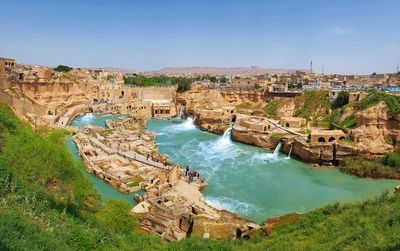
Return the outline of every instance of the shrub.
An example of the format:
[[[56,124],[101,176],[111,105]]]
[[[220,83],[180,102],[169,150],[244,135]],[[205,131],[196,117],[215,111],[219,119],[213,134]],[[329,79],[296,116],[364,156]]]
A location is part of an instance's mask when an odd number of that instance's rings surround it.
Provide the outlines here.
[[[60,72],[68,72],[72,70],[74,68],[72,68],[68,66],[63,65],[59,65],[52,70],[54,70]]]
[[[272,117],[276,116],[276,112],[279,104],[280,104],[280,102],[276,100],[272,100],[265,106],[264,110],[267,115]]]
[[[343,107],[344,105],[348,104],[349,100],[349,96],[348,92],[344,91],[341,91],[338,95],[338,97],[337,97],[332,105],[332,106],[334,109]]]
[[[365,98],[353,104],[354,108],[359,111],[361,111],[379,103],[379,102],[384,101],[387,107],[389,116],[393,117],[397,115],[400,111],[400,97],[384,93],[383,92],[373,91]]]
[[[389,153],[386,153],[382,159],[382,163],[385,165],[392,167],[400,171],[400,154],[393,152]]]
[[[325,91],[304,91],[303,95],[295,99],[295,103],[296,107],[295,116],[302,117],[308,120],[311,120],[312,115],[317,117],[322,116],[329,114],[329,110],[331,109],[331,104],[326,98],[329,92]]]
[[[394,156],[386,155],[382,159],[373,161],[369,161],[357,160],[350,158],[345,158],[342,165],[340,168],[341,171],[361,177],[382,178],[400,179],[400,170],[398,167],[400,167],[400,159],[398,154]]]
[[[338,124],[341,126],[348,128],[352,128],[356,126],[356,121],[357,123],[355,113],[352,113],[351,115],[347,117],[342,121]]]

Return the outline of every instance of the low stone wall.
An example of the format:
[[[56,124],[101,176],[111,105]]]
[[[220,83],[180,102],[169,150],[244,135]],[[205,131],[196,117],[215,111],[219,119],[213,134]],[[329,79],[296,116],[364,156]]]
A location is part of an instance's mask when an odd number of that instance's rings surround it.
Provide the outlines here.
[[[248,130],[244,131],[245,130],[239,130],[234,127],[233,126],[232,133],[232,140],[247,144],[253,145],[264,148],[273,149],[275,148],[279,141],[279,139],[271,137],[271,134],[267,134],[259,133],[252,131]]]

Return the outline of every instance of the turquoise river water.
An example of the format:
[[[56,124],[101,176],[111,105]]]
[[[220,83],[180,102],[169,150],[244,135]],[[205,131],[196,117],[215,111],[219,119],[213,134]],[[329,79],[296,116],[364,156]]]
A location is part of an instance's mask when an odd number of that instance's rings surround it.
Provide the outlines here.
[[[349,202],[358,201],[377,196],[387,189],[391,191],[396,184],[395,180],[384,180],[362,179],[341,173],[337,169],[323,168],[314,168],[283,155],[272,153],[260,148],[230,141],[229,132],[223,137],[199,130],[193,123],[191,119],[185,121],[175,118],[162,120],[150,119],[147,124],[147,129],[157,134],[156,139],[159,151],[170,156],[171,161],[198,171],[206,180],[208,185],[204,193],[205,198],[212,206],[234,212],[246,218],[259,222],[267,218],[294,212],[302,213],[318,207],[337,202]],[[104,200],[112,198],[126,201],[133,205],[132,194],[124,194],[113,188],[103,181],[85,171],[85,175],[92,183]],[[120,115],[97,115],[87,114],[75,118],[70,124],[74,126],[83,126],[89,124],[105,127],[105,119],[121,119]],[[72,140],[68,138],[67,145],[74,156],[79,159],[76,147]]]
[[[278,216],[293,212],[302,213],[318,207],[337,202],[348,202],[357,201],[377,196],[387,189],[392,191],[396,181],[392,180],[385,180],[363,179],[341,173],[339,170],[331,168],[313,168],[297,160],[291,159],[283,155],[275,155],[263,149],[231,141],[229,134],[224,137],[202,131],[195,127],[190,120],[181,122],[178,118],[169,120],[148,120],[147,128],[157,134],[157,143],[159,151],[168,155],[172,161],[197,170],[206,180],[208,185],[204,193],[206,200],[213,206],[234,212],[246,218],[259,222],[269,217]]]

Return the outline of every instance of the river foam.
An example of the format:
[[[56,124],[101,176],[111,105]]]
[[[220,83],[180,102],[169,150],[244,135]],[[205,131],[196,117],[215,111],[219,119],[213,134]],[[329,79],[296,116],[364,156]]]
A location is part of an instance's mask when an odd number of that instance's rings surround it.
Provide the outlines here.
[[[156,132],[159,151],[170,156],[171,161],[198,171],[208,184],[204,194],[207,201],[218,208],[228,210],[255,221],[260,222],[266,218],[293,212],[303,212],[338,201],[343,202],[360,200],[378,195],[387,188],[392,189],[395,181],[362,179],[344,174],[335,169],[319,168],[312,168],[279,152],[279,146],[275,152],[231,141],[230,131],[223,136],[212,134],[198,129],[191,120],[172,119],[168,121],[160,120],[148,120],[148,130]]]

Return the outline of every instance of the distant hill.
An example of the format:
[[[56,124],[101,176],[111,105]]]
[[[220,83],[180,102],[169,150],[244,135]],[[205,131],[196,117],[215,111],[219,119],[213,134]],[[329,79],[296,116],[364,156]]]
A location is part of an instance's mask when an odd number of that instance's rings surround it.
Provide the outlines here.
[[[191,67],[172,67],[162,68],[161,70],[157,71],[145,72],[151,74],[161,74],[159,75],[168,74],[182,75],[191,74],[199,74],[222,75],[227,75],[231,76],[236,75],[243,75],[247,76],[254,75],[259,75],[269,73],[290,73],[294,72],[298,70],[305,71],[307,72],[309,70],[299,69],[267,69],[256,66],[246,67],[233,67],[229,68],[213,67],[204,67],[195,66]]]

